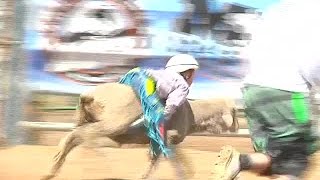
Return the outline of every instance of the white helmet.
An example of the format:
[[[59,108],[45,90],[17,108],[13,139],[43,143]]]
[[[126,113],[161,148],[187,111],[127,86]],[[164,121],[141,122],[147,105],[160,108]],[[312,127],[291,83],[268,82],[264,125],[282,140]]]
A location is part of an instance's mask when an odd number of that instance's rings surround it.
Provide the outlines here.
[[[179,54],[170,58],[165,67],[165,69],[174,71],[179,73],[192,69],[197,69],[199,68],[199,64],[196,59],[192,56],[187,54]]]

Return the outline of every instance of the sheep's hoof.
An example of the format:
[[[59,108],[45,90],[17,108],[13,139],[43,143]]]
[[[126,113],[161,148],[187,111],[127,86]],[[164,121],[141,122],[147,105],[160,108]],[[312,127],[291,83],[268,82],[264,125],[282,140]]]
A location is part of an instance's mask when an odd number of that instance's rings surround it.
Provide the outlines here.
[[[155,168],[154,165],[151,164],[147,166],[147,167],[142,174],[139,174],[139,177],[136,179],[146,179],[144,180],[149,179],[147,180],[151,179],[151,176],[154,169]]]
[[[49,180],[53,178],[54,177],[56,177],[54,175],[50,174],[48,175],[46,175],[40,178],[42,179],[39,180]]]
[[[147,179],[148,177],[148,175],[146,174],[142,174],[140,178],[141,179]]]
[[[138,179],[145,180],[149,180],[153,179],[149,176],[151,176],[151,174],[149,171],[148,173],[144,173],[141,175],[139,175]]]

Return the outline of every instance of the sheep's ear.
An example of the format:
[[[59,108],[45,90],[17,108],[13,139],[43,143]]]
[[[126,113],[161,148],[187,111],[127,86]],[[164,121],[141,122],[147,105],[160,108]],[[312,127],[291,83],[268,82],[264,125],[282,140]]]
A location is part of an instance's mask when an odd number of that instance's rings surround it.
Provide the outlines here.
[[[230,113],[224,113],[222,116],[222,118],[226,126],[227,128],[228,126],[228,128],[232,126],[234,119],[233,115],[232,117],[232,112],[228,112]]]
[[[239,129],[239,123],[237,115],[239,114],[237,114],[237,110],[236,108],[232,108],[232,112],[233,122],[230,128],[228,129],[232,132],[237,132]]]

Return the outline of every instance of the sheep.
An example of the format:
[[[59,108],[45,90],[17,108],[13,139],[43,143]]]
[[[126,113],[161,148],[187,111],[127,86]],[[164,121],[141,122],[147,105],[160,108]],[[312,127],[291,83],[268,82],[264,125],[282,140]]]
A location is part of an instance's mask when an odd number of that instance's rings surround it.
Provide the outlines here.
[[[96,86],[93,90],[80,95],[80,100],[79,105],[74,117],[77,127],[59,142],[60,151],[55,155],[53,164],[49,174],[43,177],[43,179],[50,179],[56,176],[59,170],[62,166],[68,154],[72,149],[81,144],[87,147],[108,147],[119,148],[122,146],[132,144],[149,144],[149,140],[145,132],[143,125],[143,114],[140,102],[132,88],[126,85],[117,83],[108,83]],[[212,133],[220,133],[229,130],[234,132],[238,130],[239,126],[237,121],[235,104],[231,100],[225,99],[210,99],[206,100],[200,100],[186,101],[177,111],[173,116],[170,121],[166,122],[167,138],[168,146],[172,147],[180,158],[173,158],[172,162],[176,162],[184,156],[173,146],[182,142],[186,136],[192,133],[206,131]],[[153,158],[146,172],[142,177],[147,179],[158,162],[158,158]],[[136,119],[140,119],[140,123],[135,123]],[[189,167],[190,172],[193,169]],[[180,177],[184,175],[179,174]]]

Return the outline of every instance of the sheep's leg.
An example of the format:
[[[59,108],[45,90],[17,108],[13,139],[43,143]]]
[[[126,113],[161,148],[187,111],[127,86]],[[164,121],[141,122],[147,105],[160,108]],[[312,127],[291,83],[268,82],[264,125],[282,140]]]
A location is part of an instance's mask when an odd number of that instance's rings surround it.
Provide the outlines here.
[[[176,147],[176,142],[178,142],[174,139],[178,138],[179,135],[177,131],[175,130],[172,130],[168,131],[168,144],[172,152],[173,156],[169,159],[171,164],[176,171],[176,175],[177,179],[182,180],[192,178],[194,175],[194,171],[192,165],[192,164],[186,156],[180,149]]]
[[[60,141],[59,145],[60,149],[58,153],[54,156],[54,161],[49,174],[43,177],[42,180],[48,180],[56,176],[58,172],[61,168],[67,156],[71,151],[72,149],[81,144],[84,142],[88,147],[97,146],[97,141],[96,140],[103,137],[104,141],[105,142],[109,142],[104,146],[115,147],[120,146],[120,145],[107,136],[109,135],[107,134],[116,134],[120,131],[123,131],[124,128],[120,127],[116,128],[106,128],[103,123],[104,122],[97,122],[95,123],[85,124],[85,125],[77,127],[75,130],[68,134],[65,138]]]
[[[161,154],[157,154],[159,155],[152,155],[152,157],[150,163],[147,168],[145,172],[144,173],[141,178],[143,179],[147,179],[150,178],[150,177],[158,165],[160,161],[161,158],[160,157]],[[166,135],[164,135],[167,143],[167,130],[165,134]]]
[[[159,164],[160,160],[160,156],[153,156],[151,160],[149,165],[148,166],[146,170],[141,177],[141,179],[149,179],[156,168]]]
[[[191,163],[185,155],[180,149],[176,148],[176,139],[179,135],[177,131],[175,130],[171,130],[167,131],[167,142],[169,147],[172,151],[172,157],[168,158],[171,164],[175,170],[177,179],[187,179],[193,177],[194,173],[193,168],[191,165]],[[156,168],[160,161],[160,156],[154,156],[151,161],[145,173],[143,174],[142,179],[146,179],[150,178],[150,177]]]
[[[71,150],[82,143],[83,141],[83,140],[80,135],[79,137],[79,133],[78,128],[70,133],[64,138],[60,141],[59,145],[59,149],[60,148],[58,152],[54,157],[54,161],[51,167],[49,174],[41,178],[43,180],[48,180],[55,177],[58,173],[65,161],[66,157]]]
[[[182,180],[186,179],[190,179],[194,176],[194,172],[193,167],[190,161],[187,157],[181,150],[181,149],[175,147],[175,145],[172,145],[171,147],[174,156],[171,159],[170,157],[170,162],[173,167],[176,171],[176,175],[177,179]]]

